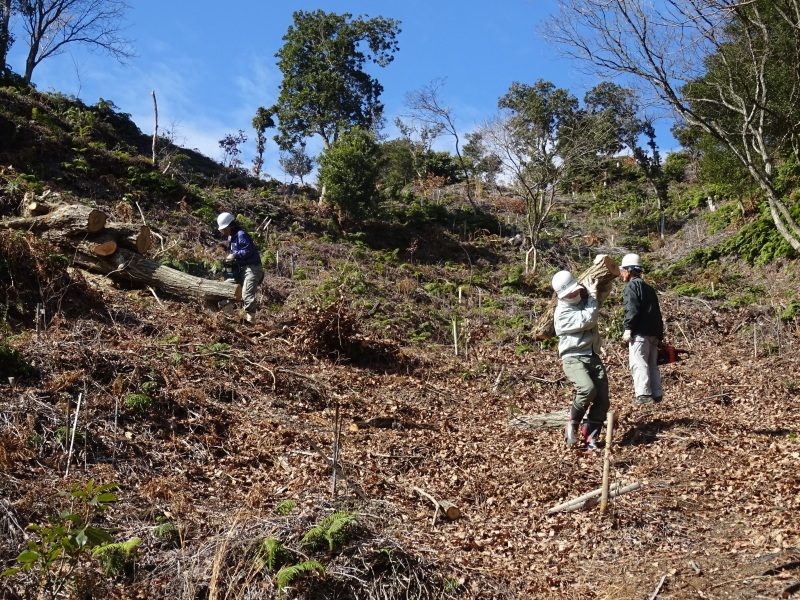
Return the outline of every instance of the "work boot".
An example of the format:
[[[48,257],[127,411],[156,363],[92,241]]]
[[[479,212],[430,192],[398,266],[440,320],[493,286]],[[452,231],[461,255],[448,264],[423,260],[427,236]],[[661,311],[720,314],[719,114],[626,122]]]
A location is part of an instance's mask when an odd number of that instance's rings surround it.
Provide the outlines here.
[[[245,320],[248,324],[253,325],[255,324],[256,320],[256,318],[255,313],[247,312],[245,315]]]
[[[569,420],[566,426],[564,436],[566,445],[569,447],[574,447],[577,443],[577,432],[579,423],[573,420]]]
[[[599,440],[602,423],[586,421],[581,424],[581,433],[587,446],[587,450],[597,450],[598,448],[597,444]]]
[[[658,401],[653,398],[652,396],[648,395],[641,395],[637,396],[636,400],[632,402],[632,405],[647,405],[652,404]]]
[[[653,399],[654,403],[658,403],[662,402],[663,398],[663,396],[654,396]]]

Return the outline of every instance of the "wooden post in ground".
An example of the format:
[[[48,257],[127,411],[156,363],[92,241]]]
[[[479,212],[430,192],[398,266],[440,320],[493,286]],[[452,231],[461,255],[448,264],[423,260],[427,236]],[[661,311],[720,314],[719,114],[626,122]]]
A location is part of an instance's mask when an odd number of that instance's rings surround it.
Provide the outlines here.
[[[607,414],[606,443],[604,453],[604,459],[600,508],[601,513],[606,513],[608,509],[609,481],[610,465],[610,448],[612,443],[614,419],[615,413],[611,409]]]

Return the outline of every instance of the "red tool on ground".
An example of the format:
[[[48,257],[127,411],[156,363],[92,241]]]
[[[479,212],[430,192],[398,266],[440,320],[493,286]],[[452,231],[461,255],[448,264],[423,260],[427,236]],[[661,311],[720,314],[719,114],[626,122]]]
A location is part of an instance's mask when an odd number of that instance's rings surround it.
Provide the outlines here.
[[[661,346],[658,350],[657,362],[659,365],[672,363],[681,361],[684,357],[689,355],[691,351],[676,348],[671,346]]]

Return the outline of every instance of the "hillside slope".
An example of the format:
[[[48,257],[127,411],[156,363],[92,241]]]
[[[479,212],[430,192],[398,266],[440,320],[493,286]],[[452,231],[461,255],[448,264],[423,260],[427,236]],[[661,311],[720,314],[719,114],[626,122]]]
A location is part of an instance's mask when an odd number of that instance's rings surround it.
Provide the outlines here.
[[[586,245],[577,257],[554,245],[540,258],[539,273],[521,274],[523,255],[501,244],[496,234],[469,232],[427,221],[385,231],[384,245],[330,238],[320,228],[314,200],[264,195],[257,189],[198,192],[182,206],[139,196],[143,217],[158,222],[170,262],[212,277],[211,266],[220,253],[209,216],[231,207],[256,222],[274,217],[262,248],[272,261],[261,291],[261,322],[249,329],[241,321],[150,290],[120,288],[101,278],[72,269],[55,252],[29,235],[0,232],[5,300],[0,411],[1,569],[12,567],[27,544],[41,538],[26,525],[47,523],[70,499],[55,494],[92,482],[118,484],[116,502],[91,522],[118,541],[140,538],[135,557],[123,554],[104,576],[100,559],[77,558],[69,593],[76,598],[626,598],[774,598],[795,596],[800,588],[800,493],[800,366],[797,321],[792,312],[798,272],[797,262],[785,261],[756,271],[732,259],[683,274],[678,292],[665,256],[682,256],[704,240],[701,220],[688,223],[647,256],[661,300],[670,342],[693,352],[687,360],[662,367],[666,392],[663,404],[632,408],[632,386],[619,336],[620,287],[604,310],[605,354],[616,416],[611,480],[639,481],[642,488],[612,500],[609,515],[595,510],[545,516],[546,509],[601,486],[603,455],[566,449],[559,430],[520,430],[513,417],[554,411],[568,407],[572,392],[551,344],[531,339],[530,327],[549,300],[549,275],[556,267],[586,268],[600,241]],[[44,579],[37,569],[1,578],[2,599],[36,598],[38,587],[55,590],[61,575],[53,569]],[[415,488],[459,506],[462,518],[449,522]],[[724,283],[726,294],[686,295],[686,280],[704,288],[711,280]],[[337,438],[341,473],[334,488],[328,460]],[[22,198],[5,181],[3,206],[10,215]],[[98,190],[94,203],[119,212],[118,197]],[[67,189],[42,179],[67,197],[90,188],[82,184]],[[306,559],[318,561],[325,573],[308,563],[303,574],[288,570]],[[325,518],[344,513],[337,532]],[[44,320],[34,315],[37,302],[48,306]],[[457,356],[452,343],[453,321],[460,335]],[[266,549],[270,538],[283,545],[283,553]]]

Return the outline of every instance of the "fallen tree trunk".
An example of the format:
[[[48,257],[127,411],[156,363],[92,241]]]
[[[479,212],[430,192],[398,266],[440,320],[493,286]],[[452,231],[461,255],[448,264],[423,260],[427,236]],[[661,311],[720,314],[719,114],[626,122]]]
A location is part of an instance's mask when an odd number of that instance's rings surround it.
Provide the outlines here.
[[[11,218],[0,221],[0,227],[6,229],[17,229],[38,232],[46,231],[49,239],[56,239],[60,237],[71,237],[99,232],[106,226],[107,217],[103,212],[84,205],[75,204],[56,206],[53,211],[43,215],[36,216]]]
[[[195,298],[202,301],[207,307],[216,309],[216,303],[222,300],[241,300],[242,289],[240,285],[225,281],[213,281],[193,276],[145,258],[125,248],[118,248],[116,252],[107,257],[103,257],[79,251],[74,255],[74,262],[79,266],[108,275],[116,280],[154,286],[177,296]]]
[[[4,219],[0,223],[0,228],[33,231],[42,238],[53,242],[69,253],[77,266],[109,276],[118,281],[153,286],[177,296],[199,299],[207,308],[216,310],[221,300],[241,300],[242,287],[232,282],[210,280],[193,276],[141,257],[152,247],[152,236],[149,228],[143,225],[123,223],[107,223],[107,217],[103,212],[84,205],[55,205],[50,212],[42,215]],[[27,206],[29,212],[36,212],[35,202]]]
[[[586,270],[578,277],[578,281],[582,283],[593,279],[598,282],[597,295],[598,305],[602,306],[610,294],[614,281],[620,274],[619,268],[615,260],[607,255],[598,255],[595,260],[596,262]],[[537,320],[532,330],[533,335],[540,340],[555,337],[555,333],[553,319],[558,300],[554,294],[547,309]]]

